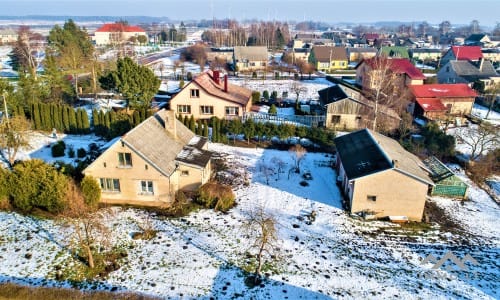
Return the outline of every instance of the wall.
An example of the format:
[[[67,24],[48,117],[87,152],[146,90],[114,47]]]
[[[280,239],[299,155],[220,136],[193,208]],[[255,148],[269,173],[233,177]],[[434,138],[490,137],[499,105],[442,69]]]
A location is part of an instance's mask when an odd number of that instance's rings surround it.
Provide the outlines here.
[[[407,216],[410,220],[417,221],[421,221],[428,189],[428,185],[399,172],[395,170],[391,169],[356,179],[354,183],[354,191],[352,199],[351,213],[355,213],[367,210],[376,212],[376,218],[391,216]],[[367,195],[377,196],[376,201],[368,200]]]

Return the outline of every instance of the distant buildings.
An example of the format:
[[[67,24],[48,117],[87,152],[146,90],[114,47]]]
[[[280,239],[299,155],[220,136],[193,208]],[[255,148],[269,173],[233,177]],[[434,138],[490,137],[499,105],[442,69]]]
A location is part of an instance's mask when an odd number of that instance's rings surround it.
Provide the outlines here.
[[[140,36],[147,36],[146,31],[138,26],[131,26],[121,23],[109,23],[103,25],[94,32],[93,40],[96,45],[111,45],[125,42],[130,41],[131,38],[136,38]]]

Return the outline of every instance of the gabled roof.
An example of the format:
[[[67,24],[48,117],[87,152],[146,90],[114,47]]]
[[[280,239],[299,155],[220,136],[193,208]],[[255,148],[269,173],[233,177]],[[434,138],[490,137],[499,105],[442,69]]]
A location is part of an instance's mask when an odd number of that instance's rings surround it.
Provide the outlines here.
[[[341,47],[321,46],[317,46],[313,47],[312,51],[314,51],[314,56],[317,61],[324,62],[330,62],[330,58],[332,61],[343,60],[348,60],[347,52],[345,47]]]
[[[176,166],[175,161],[179,154],[187,148],[204,146],[201,144],[191,142],[197,137],[189,129],[176,119],[173,112],[164,110],[160,110],[154,115],[150,117],[128,132],[120,140],[164,175],[168,176],[175,170]],[[188,158],[191,165],[198,165],[204,161],[207,154],[205,150],[200,149],[193,155]],[[165,125],[167,118],[172,118],[172,121],[176,122],[176,133]],[[186,158],[179,160],[183,162],[187,160],[187,155]]]
[[[421,80],[425,79],[425,75],[417,68],[407,59],[401,58],[388,58],[388,68],[393,72],[399,74],[405,74],[409,77],[414,80]],[[376,60],[381,59],[380,57],[376,57],[368,59],[364,59],[355,67],[356,69],[364,62],[372,68],[376,67]]]
[[[210,70],[197,76],[184,88],[188,88],[190,84],[194,83],[213,96],[242,105],[246,105],[250,99],[252,91],[248,89],[228,82],[227,85],[227,92],[224,91],[224,80],[220,78],[219,84],[216,83],[213,78],[213,72]]]
[[[234,49],[234,56],[236,61],[268,61],[269,57],[267,49],[265,46],[235,46]]]
[[[411,85],[410,88],[411,91],[416,98],[436,98],[459,97],[476,97],[477,93],[466,84],[427,84],[423,85]]]
[[[453,53],[455,58],[459,60],[480,60],[483,56],[481,51],[481,47],[477,46],[453,46],[452,45],[451,50]]]
[[[447,109],[441,101],[440,99],[436,98],[417,98],[416,101],[419,105],[425,112],[434,111],[447,111]]]
[[[486,34],[482,33],[478,34],[471,34],[468,38],[467,36],[466,41],[475,42],[480,42],[483,38],[487,36]]]
[[[335,144],[347,177],[351,180],[386,170],[393,169],[416,179],[427,184],[432,185],[432,181],[427,174],[422,168],[423,165],[419,158],[405,150],[397,141],[368,129],[363,129],[335,138]]]
[[[475,65],[468,61],[450,61],[448,63],[458,76],[465,77],[473,77],[470,79],[481,79],[498,76],[498,74],[489,60],[483,60],[481,67]]]
[[[105,24],[96,30],[95,32],[140,32],[145,34],[145,30],[138,26],[131,26],[125,25],[121,23],[107,23],[109,24]]]
[[[320,95],[320,100],[322,105],[326,105],[337,101],[343,99],[348,98],[348,96],[342,88],[338,85],[334,85],[318,91],[319,97]]]

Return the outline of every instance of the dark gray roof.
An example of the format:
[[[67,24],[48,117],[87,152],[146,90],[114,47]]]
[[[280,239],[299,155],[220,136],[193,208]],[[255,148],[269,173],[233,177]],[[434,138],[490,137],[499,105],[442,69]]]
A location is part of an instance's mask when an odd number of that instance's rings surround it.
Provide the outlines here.
[[[416,179],[430,185],[434,185],[424,168],[423,163],[414,155],[405,150],[397,141],[368,129],[364,129],[336,138],[335,144],[346,173],[349,179],[354,179],[389,169],[393,169]]]
[[[326,105],[339,100],[347,98],[348,96],[344,91],[339,85],[334,85],[318,91],[319,97],[322,105]]]
[[[482,63],[482,67],[481,69],[477,66],[468,61],[463,60],[453,61],[453,60],[449,62],[451,67],[455,72],[459,76],[473,81],[477,79],[485,79],[490,77],[494,77],[498,76],[498,75],[490,61],[484,60]]]
[[[482,39],[487,35],[482,33],[480,34],[471,34],[468,38],[467,36],[466,41],[476,42],[480,42],[481,40]]]
[[[266,61],[269,59],[269,55],[267,49],[267,47],[263,46],[238,46],[234,47],[234,56],[235,60],[239,62],[244,61]]]

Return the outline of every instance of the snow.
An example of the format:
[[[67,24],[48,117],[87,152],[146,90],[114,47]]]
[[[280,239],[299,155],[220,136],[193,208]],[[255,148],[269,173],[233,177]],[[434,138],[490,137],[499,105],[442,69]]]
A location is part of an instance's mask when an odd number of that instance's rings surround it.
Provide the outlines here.
[[[436,197],[431,199],[467,229],[467,235],[447,231],[436,226],[425,232],[404,231],[399,225],[377,221],[365,221],[350,217],[341,207],[342,197],[334,181],[335,171],[330,167],[334,158],[330,153],[307,153],[300,165],[301,173],[289,172],[294,163],[288,151],[233,147],[210,143],[208,149],[222,156],[230,168],[224,172],[233,183],[238,205],[225,214],[208,210],[196,211],[184,218],[170,219],[138,209],[114,207],[107,212],[103,221],[112,231],[112,241],[127,250],[128,256],[121,264],[121,268],[95,283],[82,284],[79,288],[133,291],[166,298],[199,299],[228,299],[241,297],[247,299],[328,299],[332,298],[357,299],[403,298],[442,299],[457,298],[498,299],[498,260],[500,256],[499,228],[497,224],[500,214],[498,206],[480,189],[467,180],[463,172],[458,173],[471,187],[469,194],[470,201],[463,202]],[[70,282],[61,282],[54,279],[56,266],[69,262],[76,264],[80,263],[72,258],[66,247],[71,241],[71,229],[60,220],[39,219],[10,212],[0,212],[0,282],[10,281],[25,284],[51,286],[70,286]],[[245,285],[243,268],[248,265],[244,254],[252,242],[240,225],[246,220],[248,213],[259,205],[276,216],[280,241],[275,266],[276,272],[266,271],[268,278],[262,287],[249,288]],[[479,262],[480,266],[469,266],[470,271],[432,270],[432,264],[421,264],[422,259],[430,254],[441,258],[449,250],[462,259],[467,253]],[[132,240],[131,235],[147,217],[158,232],[157,237],[151,240]],[[33,148],[21,156],[52,159],[44,148],[51,139],[40,133],[32,144]],[[77,147],[100,141],[91,136],[59,136]],[[314,209],[317,218],[308,226],[307,217]],[[280,174],[277,167],[280,160],[285,166]],[[309,180],[304,179],[303,173],[311,173]]]
[[[480,105],[478,104],[474,104],[472,111],[472,115],[486,121],[495,125],[500,125],[500,113],[499,113],[495,111],[491,110],[487,119],[486,117],[488,110],[488,108]]]

